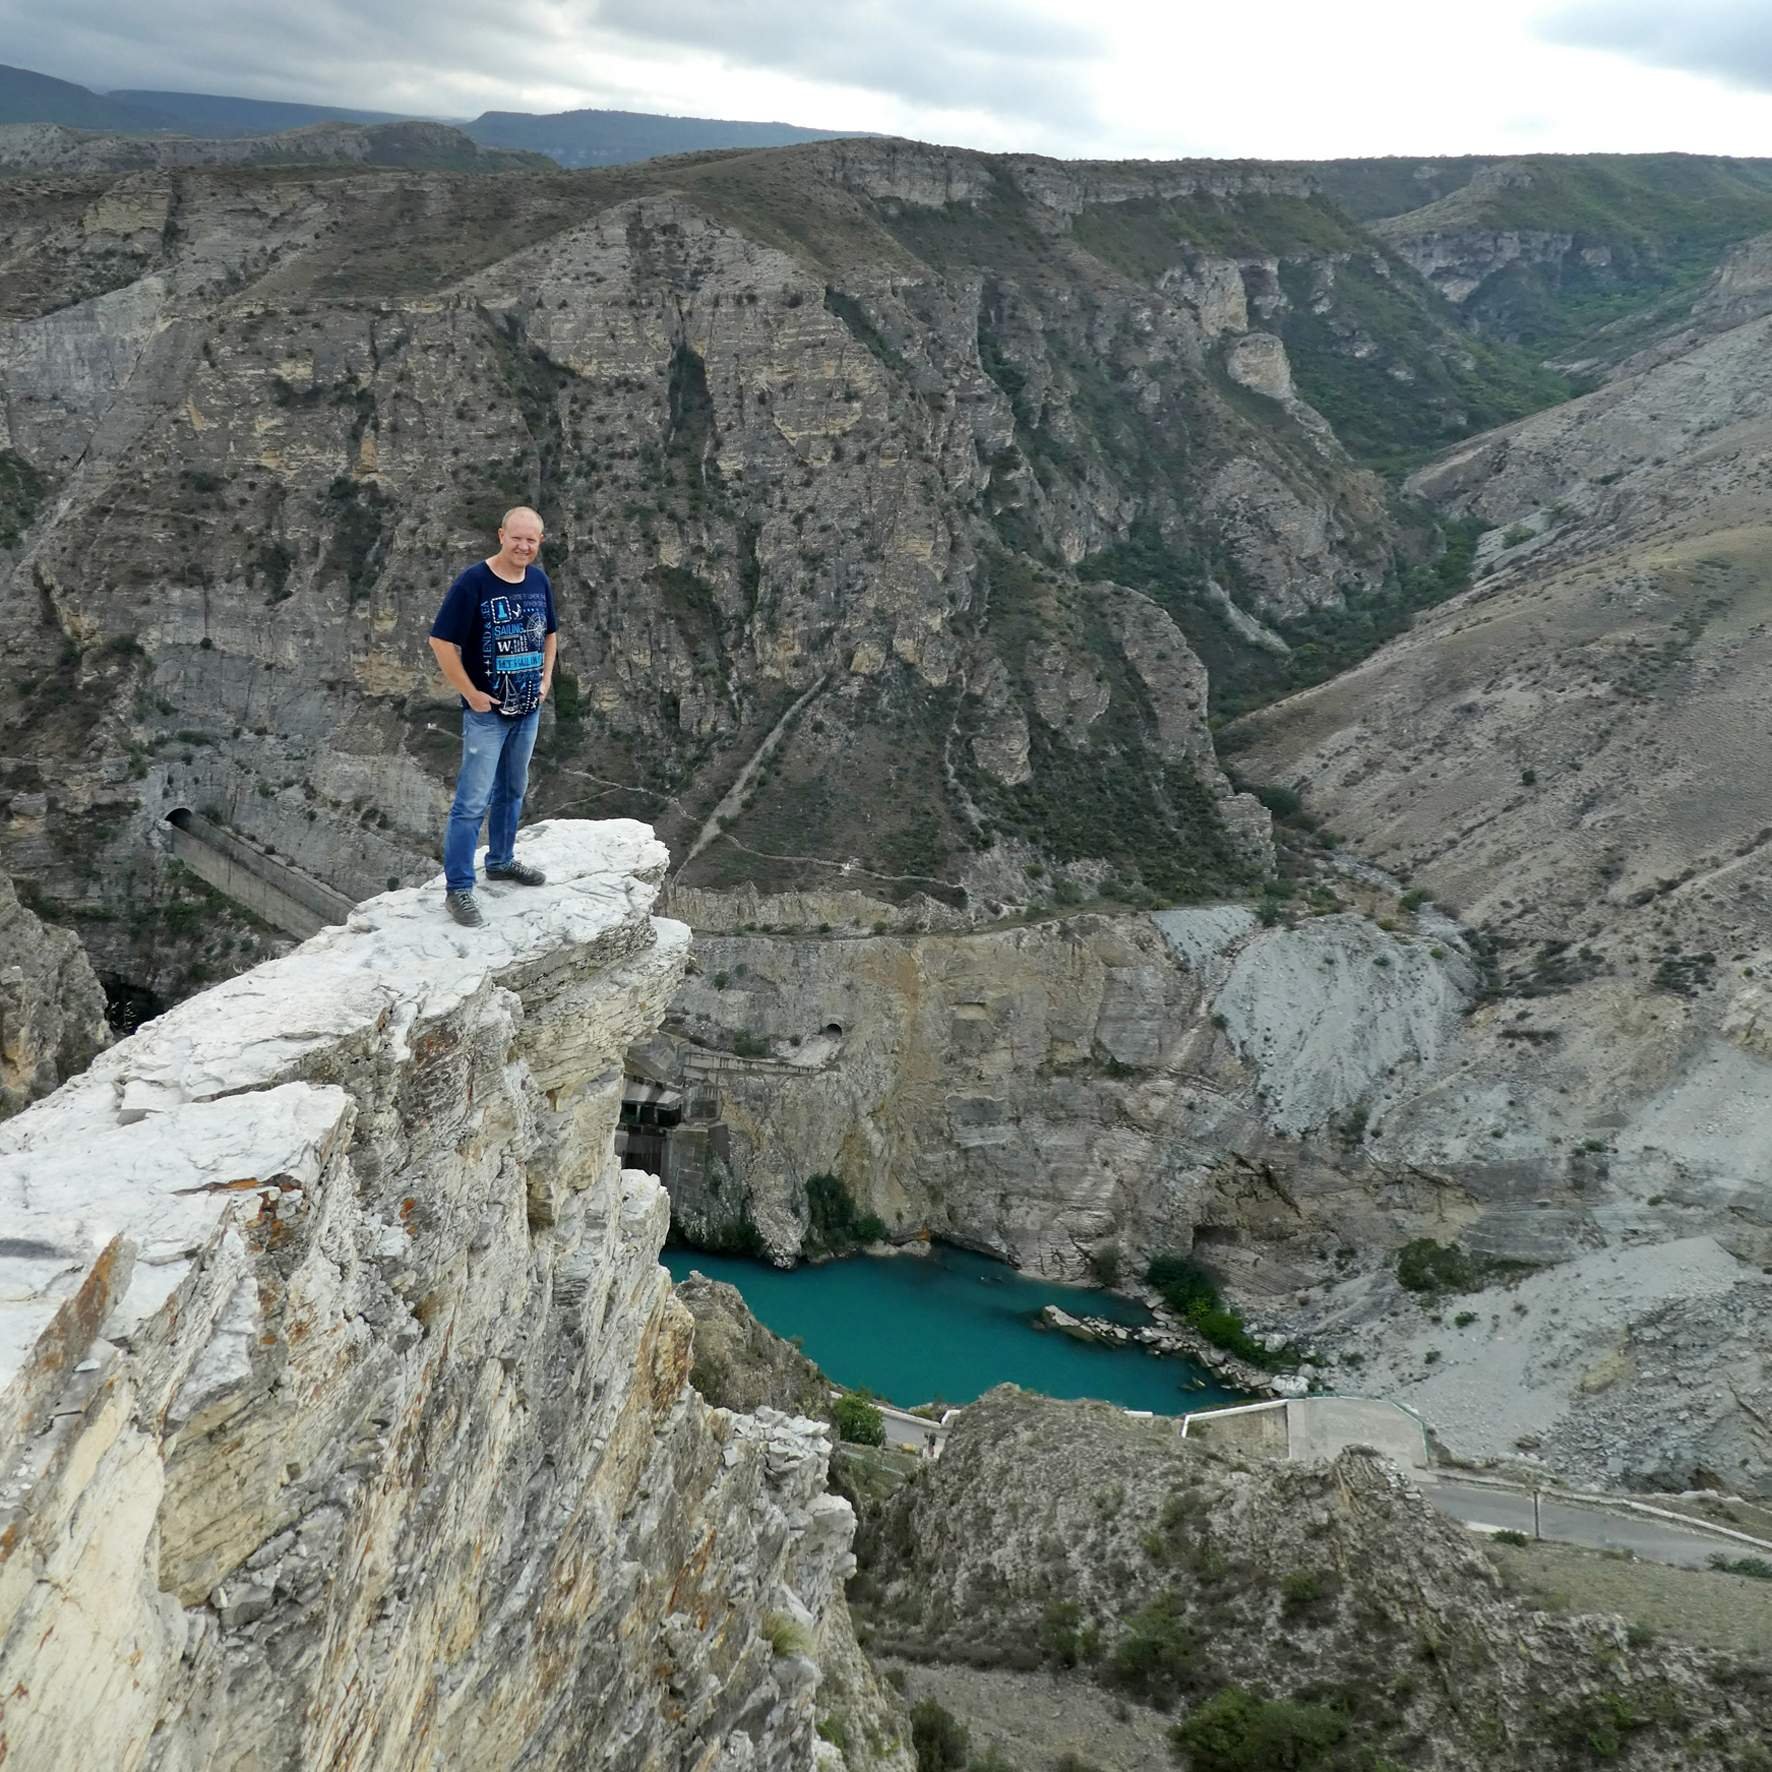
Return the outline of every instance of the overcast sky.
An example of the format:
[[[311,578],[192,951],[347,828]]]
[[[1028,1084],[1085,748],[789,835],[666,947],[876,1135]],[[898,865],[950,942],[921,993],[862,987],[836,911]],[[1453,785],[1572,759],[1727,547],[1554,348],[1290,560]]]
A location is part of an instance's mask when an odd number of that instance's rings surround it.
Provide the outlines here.
[[[889,132],[952,143],[1066,155],[1312,157],[1392,153],[1665,150],[1772,156],[1772,0],[1269,0],[1259,8],[1193,0],[573,0],[144,0],[0,0],[0,60],[100,88],[145,87],[232,93],[434,115],[601,106]]]

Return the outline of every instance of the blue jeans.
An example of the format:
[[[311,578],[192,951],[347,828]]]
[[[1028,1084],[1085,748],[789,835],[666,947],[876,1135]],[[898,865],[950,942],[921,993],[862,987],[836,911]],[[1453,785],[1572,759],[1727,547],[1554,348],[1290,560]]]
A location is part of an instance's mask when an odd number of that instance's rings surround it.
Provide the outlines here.
[[[527,771],[539,727],[539,708],[521,717],[507,718],[494,709],[482,714],[463,710],[463,756],[444,842],[444,863],[447,892],[471,892],[476,884],[475,851],[482,821],[489,813],[487,867],[508,866],[514,858],[514,842],[525,792]]]

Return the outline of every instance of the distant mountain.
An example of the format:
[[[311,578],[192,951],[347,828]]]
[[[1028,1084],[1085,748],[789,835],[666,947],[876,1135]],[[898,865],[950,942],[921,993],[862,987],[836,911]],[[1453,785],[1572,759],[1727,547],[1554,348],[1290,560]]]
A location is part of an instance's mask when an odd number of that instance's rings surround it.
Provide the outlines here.
[[[105,96],[78,85],[22,69],[0,66],[0,124],[46,123],[113,134],[171,133],[210,140],[270,136],[317,125],[373,125],[427,121],[400,114],[213,94],[123,88]],[[624,164],[663,155],[728,148],[767,148],[835,138],[852,132],[818,130],[789,125],[586,109],[550,114],[488,112],[461,127],[482,147],[544,154],[566,168]]]
[[[552,114],[489,112],[462,126],[470,137],[485,146],[539,151],[567,167],[605,166],[634,162],[660,156],[728,148],[763,149],[838,138],[862,132],[819,130],[780,123],[761,123],[585,109]]]
[[[177,127],[170,118],[113,96],[102,96],[84,87],[21,68],[0,64],[0,123],[54,123],[74,128],[120,132],[157,131]]]
[[[455,127],[439,123],[408,120],[382,124],[320,123],[263,136],[201,137],[162,131],[152,133],[76,130],[52,123],[0,124],[0,170],[47,172],[94,172],[210,166],[359,165],[402,169],[481,172],[536,171],[552,174],[557,168],[542,154],[481,147]]]
[[[131,108],[169,119],[158,127],[171,128],[185,134],[210,138],[271,135],[322,123],[378,124],[413,120],[406,114],[188,92],[124,89],[112,91],[107,97]]]

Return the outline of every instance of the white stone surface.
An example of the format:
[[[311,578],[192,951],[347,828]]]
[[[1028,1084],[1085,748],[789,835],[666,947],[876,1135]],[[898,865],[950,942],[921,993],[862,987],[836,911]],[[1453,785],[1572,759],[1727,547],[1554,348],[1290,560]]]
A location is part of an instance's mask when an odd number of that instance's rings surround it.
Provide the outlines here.
[[[234,1099],[180,1105],[145,1124],[102,1127],[83,1139],[64,1124],[64,1137],[37,1140],[0,1157],[0,1388],[10,1380],[28,1350],[113,1236],[126,1235],[137,1247],[135,1275],[112,1330],[126,1331],[160,1307],[226,1215],[248,1191],[255,1199],[284,1185],[312,1188],[337,1143],[348,1136],[355,1112],[343,1089],[291,1083],[258,1093],[248,1117]]]
[[[1269,1125],[1287,1135],[1303,1134],[1362,1103],[1402,1066],[1432,1066],[1456,1034],[1467,999],[1459,974],[1425,942],[1393,936],[1360,916],[1323,917],[1263,933],[1239,952],[1215,1003],[1235,1044],[1258,1069]]]
[[[477,1769],[811,1768],[826,1674],[864,1711],[885,1772],[911,1772],[900,1720],[864,1672],[843,1599],[853,1514],[823,1490],[830,1438],[821,1423],[711,1410],[688,1386],[693,1326],[658,1262],[670,1205],[651,1176],[619,1170],[612,1148],[625,1049],[654,1028],[687,962],[687,930],[649,915],[666,853],[642,825],[534,826],[518,851],[550,875],[545,888],[486,890],[487,927],[463,931],[444,916],[440,882],[367,903],[341,928],[152,1022],[0,1134],[0,1641],[0,1690],[32,1695],[3,1718],[9,1765],[181,1772],[219,1766],[376,1772]],[[802,1627],[807,1652],[776,1653],[772,1613]]]

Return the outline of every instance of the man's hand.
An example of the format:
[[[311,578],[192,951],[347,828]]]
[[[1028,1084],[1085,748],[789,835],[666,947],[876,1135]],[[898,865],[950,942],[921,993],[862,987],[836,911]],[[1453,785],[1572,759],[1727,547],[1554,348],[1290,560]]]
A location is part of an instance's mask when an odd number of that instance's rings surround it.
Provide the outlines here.
[[[543,677],[540,684],[540,698],[544,703],[547,698],[550,690],[550,682],[547,677]]]
[[[494,697],[470,685],[461,691],[471,710],[482,714],[501,705]]]

